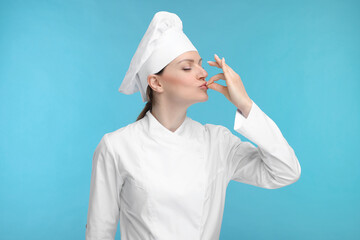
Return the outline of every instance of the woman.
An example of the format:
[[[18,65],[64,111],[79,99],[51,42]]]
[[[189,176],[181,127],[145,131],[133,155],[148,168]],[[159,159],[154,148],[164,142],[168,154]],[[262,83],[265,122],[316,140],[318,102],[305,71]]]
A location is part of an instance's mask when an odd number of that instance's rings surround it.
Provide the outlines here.
[[[96,148],[93,159],[89,206],[86,233],[86,240],[105,239],[114,239],[119,220],[122,240],[145,239],[213,240],[219,239],[227,185],[232,180],[268,189],[280,188],[296,182],[300,178],[301,169],[295,153],[289,145],[274,122],[250,99],[238,74],[216,55],[214,61],[207,62],[212,66],[220,68],[223,72],[212,77],[206,82],[207,73],[202,67],[202,60],[199,54],[185,37],[181,41],[178,32],[170,37],[157,48],[149,40],[151,34],[145,35],[132,62],[142,65],[141,67],[130,66],[127,76],[132,76],[123,81],[123,87],[119,89],[125,93],[141,92],[144,100],[149,100],[137,121],[110,133],[105,134]],[[258,148],[249,142],[243,142],[228,129],[220,125],[208,124],[204,125],[186,116],[187,108],[195,103],[206,101],[208,88],[221,92],[236,108],[234,129],[258,145]],[[175,25],[179,20],[176,15],[165,12],[158,12],[152,20],[161,26],[160,16],[172,19],[167,27]],[[162,61],[167,64],[159,71],[154,71],[161,65],[155,65]],[[214,82],[220,79],[225,79],[227,87]],[[180,49],[181,54],[173,50],[173,46]],[[150,46],[155,48],[146,54]]]

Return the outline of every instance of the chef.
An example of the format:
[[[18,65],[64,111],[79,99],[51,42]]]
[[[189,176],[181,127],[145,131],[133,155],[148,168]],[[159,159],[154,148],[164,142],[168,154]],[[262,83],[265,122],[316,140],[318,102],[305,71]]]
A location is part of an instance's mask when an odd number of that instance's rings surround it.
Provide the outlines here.
[[[227,186],[231,180],[268,189],[282,188],[295,182],[300,178],[301,169],[297,157],[277,126],[247,94],[241,79],[237,73],[222,59],[215,55],[213,61],[208,61],[209,65],[224,71],[206,81],[207,73],[202,66],[202,59],[196,49],[184,33],[181,19],[176,14],[164,11],[155,14],[132,59],[128,70],[119,89],[120,93],[131,94],[140,91],[143,101],[148,103],[136,121],[114,131],[104,134],[97,146],[93,156],[89,203],[86,228],[86,240],[113,240],[120,220],[121,240],[219,240]],[[205,102],[208,98],[207,91],[210,89],[222,93],[236,108],[234,120],[234,130],[255,143],[257,147],[249,142],[244,142],[227,128],[221,125],[199,123],[186,115],[188,107],[198,102]],[[226,87],[215,82],[220,79],[226,80]]]

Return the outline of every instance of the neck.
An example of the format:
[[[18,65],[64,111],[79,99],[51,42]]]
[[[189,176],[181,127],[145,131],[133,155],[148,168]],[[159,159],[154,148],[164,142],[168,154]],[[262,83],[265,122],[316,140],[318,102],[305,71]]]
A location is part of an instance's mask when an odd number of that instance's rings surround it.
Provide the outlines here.
[[[151,110],[150,111],[153,116],[165,127],[171,131],[174,132],[181,126],[184,121],[186,117],[188,107],[182,104],[182,105],[172,103],[169,101],[163,101],[158,104],[153,105]]]

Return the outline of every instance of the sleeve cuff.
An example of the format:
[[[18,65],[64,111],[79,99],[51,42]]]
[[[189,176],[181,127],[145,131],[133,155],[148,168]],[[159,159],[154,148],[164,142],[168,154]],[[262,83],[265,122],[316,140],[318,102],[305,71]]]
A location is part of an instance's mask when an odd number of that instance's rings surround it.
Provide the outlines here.
[[[247,118],[243,115],[239,109],[236,109],[234,125],[234,130],[238,132],[249,122],[254,121],[253,119],[256,118],[257,115],[259,115],[259,111],[261,111],[257,105],[255,104],[253,100],[251,100],[252,102],[252,106],[250,110],[249,114]]]
[[[287,146],[287,143],[282,134],[280,130],[274,121],[270,118],[253,102],[252,107],[247,118],[244,117],[238,109],[236,110],[234,126],[234,130],[264,149],[270,152],[277,146]]]
[[[256,103],[252,101],[252,107],[247,118],[243,115],[239,109],[236,110],[234,126],[234,130],[242,135],[259,146],[267,150],[273,149],[274,143],[276,146],[279,142],[283,142],[283,137],[280,131],[276,125],[259,107]]]

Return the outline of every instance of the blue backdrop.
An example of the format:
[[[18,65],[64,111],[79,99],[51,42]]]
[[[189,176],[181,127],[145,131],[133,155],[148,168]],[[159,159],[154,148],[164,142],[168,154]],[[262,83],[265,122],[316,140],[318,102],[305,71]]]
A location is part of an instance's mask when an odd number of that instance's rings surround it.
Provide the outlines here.
[[[0,11],[0,239],[84,239],[90,187],[91,167],[93,153],[102,136],[135,121],[144,106],[139,93],[128,95],[120,94],[118,90],[133,55],[154,14],[162,10],[176,13],[182,19],[185,33],[198,49],[210,77],[221,71],[206,64],[217,54],[240,75],[248,94],[278,126],[298,157],[302,170],[301,178],[294,184],[278,189],[270,190],[231,181],[228,188],[220,240],[237,239],[360,239],[360,195],[359,122],[360,26],[359,1],[291,1],[287,0],[259,1],[255,0],[239,1],[137,1],[63,0],[23,1],[1,1]],[[249,141],[233,130],[236,107],[221,94],[209,88],[209,101],[190,106],[188,116],[200,122],[224,125],[243,140]],[[120,239],[119,228],[116,239]]]

